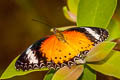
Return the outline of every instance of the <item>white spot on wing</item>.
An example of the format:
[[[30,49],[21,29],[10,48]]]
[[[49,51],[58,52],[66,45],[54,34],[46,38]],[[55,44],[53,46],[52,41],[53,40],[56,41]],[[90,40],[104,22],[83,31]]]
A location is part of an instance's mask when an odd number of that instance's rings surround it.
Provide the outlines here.
[[[36,56],[35,55],[34,51],[32,51],[29,47],[26,52],[28,60],[29,60],[30,64],[34,63],[38,63],[38,60]]]
[[[98,41],[100,37],[101,36],[96,33],[96,32],[89,28],[85,28],[87,32],[88,31],[93,37],[95,37]]]
[[[29,49],[33,46],[31,45],[27,48],[26,52],[27,50],[26,54],[29,54]]]

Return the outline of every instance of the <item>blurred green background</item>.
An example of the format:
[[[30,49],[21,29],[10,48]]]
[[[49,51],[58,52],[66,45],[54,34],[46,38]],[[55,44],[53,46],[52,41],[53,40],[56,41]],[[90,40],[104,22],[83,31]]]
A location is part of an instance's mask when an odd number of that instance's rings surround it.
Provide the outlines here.
[[[76,23],[73,23],[67,20],[64,15],[63,12],[62,8],[66,5],[66,0],[0,0],[0,39],[0,75],[1,75],[13,59],[17,56],[23,51],[30,45],[36,41],[43,37],[51,34],[50,31],[50,27],[44,24],[42,24],[39,22],[34,21],[31,19],[36,19],[46,23],[53,26],[54,27],[59,27],[71,25],[73,25]],[[8,80],[31,80],[33,79],[38,80],[42,80],[46,72],[34,72],[23,76],[11,78],[11,79]],[[118,0],[118,4],[117,9],[113,18],[119,21],[120,23],[120,0]],[[103,80],[104,77],[104,80],[114,80],[114,78],[101,75],[102,74],[98,73],[97,72],[98,76],[97,80]]]

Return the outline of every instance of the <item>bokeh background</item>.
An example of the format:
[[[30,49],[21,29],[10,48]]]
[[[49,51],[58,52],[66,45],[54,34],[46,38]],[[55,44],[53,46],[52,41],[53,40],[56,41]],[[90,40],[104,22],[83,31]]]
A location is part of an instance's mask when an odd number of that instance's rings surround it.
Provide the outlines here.
[[[75,23],[71,22],[65,18],[64,14],[62,9],[65,4],[66,6],[66,0],[0,0],[0,75],[1,75],[13,59],[17,56],[23,51],[30,45],[36,41],[43,37],[51,34],[50,29],[52,28],[44,24],[40,23],[40,22],[34,21],[31,19],[36,19],[41,21],[41,22],[46,23],[53,26],[54,27],[61,27],[71,25],[75,25]],[[23,76],[15,77],[7,80],[34,80],[43,80],[43,78],[46,72],[34,72]],[[120,22],[120,0],[118,0],[118,3],[116,11],[113,17]],[[99,73],[97,73],[98,75],[97,80],[118,80],[111,77],[105,76]]]

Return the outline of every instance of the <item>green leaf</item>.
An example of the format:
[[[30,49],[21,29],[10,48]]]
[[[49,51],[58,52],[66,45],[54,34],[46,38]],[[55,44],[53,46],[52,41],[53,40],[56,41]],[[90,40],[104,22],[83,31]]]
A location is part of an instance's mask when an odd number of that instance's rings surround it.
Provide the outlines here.
[[[92,62],[104,60],[108,55],[112,49],[116,44],[117,43],[111,42],[106,41],[101,43],[100,43],[91,49],[87,55],[85,59],[86,59],[87,62]]]
[[[36,71],[42,71],[49,70],[47,68],[39,69],[27,71],[21,71],[23,70],[17,71],[15,68],[15,63],[19,56],[17,56],[11,63],[4,72],[0,78],[1,79],[6,79],[11,78],[15,76],[25,75],[26,74]]]
[[[120,79],[120,52],[115,51],[111,51],[111,53],[109,54],[111,54],[107,60],[99,62],[100,63],[88,64],[87,65],[89,66],[93,69],[106,75],[113,76]]]
[[[105,28],[107,27],[110,21],[115,10],[117,4],[117,0],[80,0],[78,7],[77,18],[77,26],[91,26]]]
[[[107,29],[108,29],[110,35],[108,39],[109,40],[113,40],[117,38],[120,38],[120,25],[119,27],[120,23],[116,20],[114,20],[112,19]]]
[[[69,20],[73,22],[76,22],[76,15],[75,15],[69,11],[68,10],[66,6],[63,7],[64,16]]]
[[[79,1],[80,0],[67,0],[67,4],[70,11],[71,12],[76,15],[77,15],[77,9]]]
[[[84,71],[82,75],[78,80],[88,80],[88,79],[92,80],[96,80],[96,72],[91,69],[87,66],[86,65]]]
[[[82,73],[84,68],[83,65],[79,65],[77,66],[73,66],[70,68],[66,66],[58,70],[53,77],[52,80],[75,80],[79,78],[79,77]]]
[[[47,74],[45,76],[43,80],[51,80],[53,76],[56,71],[52,69],[50,70],[49,70]]]

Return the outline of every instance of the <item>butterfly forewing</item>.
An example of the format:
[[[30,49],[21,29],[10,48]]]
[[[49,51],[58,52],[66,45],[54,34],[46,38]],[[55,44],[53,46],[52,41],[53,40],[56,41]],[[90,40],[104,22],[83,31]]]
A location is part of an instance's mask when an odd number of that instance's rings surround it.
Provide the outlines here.
[[[101,42],[107,39],[108,35],[109,37],[108,31],[102,28],[92,27],[77,27],[73,28],[70,28],[65,31],[74,31],[74,30],[85,34],[91,41],[96,43]]]
[[[16,62],[15,67],[17,68],[15,69],[21,70],[19,69],[26,70],[38,68],[41,68],[45,66],[43,63],[46,63],[46,58],[43,57],[41,52],[39,51],[41,43],[46,39],[48,38],[44,38],[40,40],[33,44],[27,49],[22,53]]]

